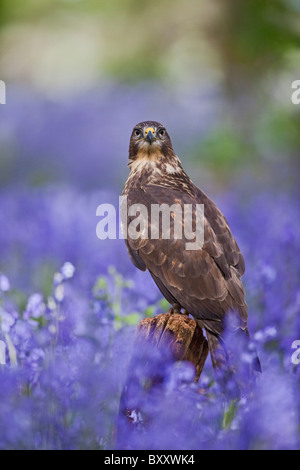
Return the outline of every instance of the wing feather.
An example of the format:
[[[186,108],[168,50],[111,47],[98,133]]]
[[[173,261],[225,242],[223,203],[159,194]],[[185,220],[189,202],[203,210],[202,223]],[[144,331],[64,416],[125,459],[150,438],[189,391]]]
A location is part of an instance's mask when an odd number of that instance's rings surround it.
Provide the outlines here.
[[[244,272],[245,267],[242,255],[225,218],[214,203],[202,192],[194,186],[194,192],[183,192],[172,188],[153,185],[148,185],[142,188],[136,188],[128,192],[128,205],[134,203],[145,204],[150,215],[150,204],[165,203],[171,206],[176,200],[183,204],[204,204],[205,225],[204,230],[204,244],[201,249],[187,251],[185,245],[188,240],[184,237],[179,240],[174,239],[166,240],[161,237],[157,239],[144,238],[128,239],[126,244],[131,258],[136,266],[140,269],[148,269],[159,288],[169,302],[176,302],[201,321],[204,326],[210,325],[210,331],[220,334],[222,330],[221,324],[225,314],[229,310],[237,310],[239,315],[240,327],[245,328],[247,320],[247,307],[244,296],[244,290],[240,278]],[[148,219],[148,236],[151,232],[151,217]],[[171,231],[174,227],[174,216],[171,220]]]

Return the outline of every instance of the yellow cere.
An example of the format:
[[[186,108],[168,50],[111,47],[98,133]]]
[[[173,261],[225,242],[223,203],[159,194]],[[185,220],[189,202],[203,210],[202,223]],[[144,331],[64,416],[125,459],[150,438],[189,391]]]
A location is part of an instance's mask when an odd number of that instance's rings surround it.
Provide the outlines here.
[[[148,127],[145,131],[145,135],[147,135],[150,130],[154,136],[155,132],[154,128],[150,127]]]

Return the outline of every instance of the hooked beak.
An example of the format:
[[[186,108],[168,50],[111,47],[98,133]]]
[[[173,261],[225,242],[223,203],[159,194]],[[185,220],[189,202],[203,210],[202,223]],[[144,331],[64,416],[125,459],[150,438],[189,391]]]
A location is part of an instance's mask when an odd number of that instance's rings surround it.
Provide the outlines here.
[[[155,135],[154,136],[155,130],[152,128],[147,128],[145,131],[145,136],[144,140],[149,142],[150,145],[156,140]]]

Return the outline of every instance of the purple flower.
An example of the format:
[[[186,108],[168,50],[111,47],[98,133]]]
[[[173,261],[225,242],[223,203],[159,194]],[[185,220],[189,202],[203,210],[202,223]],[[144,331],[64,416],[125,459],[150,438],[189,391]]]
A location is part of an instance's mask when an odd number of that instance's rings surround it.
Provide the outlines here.
[[[3,333],[8,333],[15,322],[15,319],[13,315],[12,314],[5,311],[0,308],[0,329],[1,329]]]
[[[242,380],[256,350],[264,370],[242,399],[236,397],[233,383],[229,383],[226,398],[217,385],[209,356],[199,382],[193,383],[194,368],[188,363],[173,363],[167,352],[161,356],[155,351],[133,351],[135,324],[143,315],[153,315],[162,311],[161,295],[148,273],[141,272],[132,265],[123,240],[99,240],[96,236],[96,207],[103,202],[118,205],[118,197],[127,174],[127,140],[132,126],[140,120],[137,115],[145,111],[158,113],[174,132],[174,146],[180,155],[187,154],[186,148],[197,148],[204,132],[214,125],[213,111],[208,119],[202,107],[202,95],[186,92],[185,96],[157,93],[156,85],[134,88],[112,85],[76,99],[60,103],[48,102],[22,91],[13,90],[10,105],[2,109],[0,140],[10,140],[2,147],[3,155],[10,145],[6,169],[1,158],[0,178],[4,175],[6,184],[0,190],[0,271],[0,314],[0,427],[0,448],[29,449],[114,449],[300,449],[300,365],[292,364],[291,357],[296,351],[292,346],[300,337],[300,244],[299,189],[274,189],[266,184],[262,187],[252,179],[240,175],[233,188],[220,192],[212,187],[210,193],[225,214],[245,257],[246,272],[243,278],[249,311],[249,328],[251,341],[247,350],[232,337],[233,353],[237,356],[238,374]],[[123,405],[130,405],[129,416],[132,428],[120,413]],[[130,106],[133,90],[137,107]],[[200,172],[195,171],[194,179],[197,184]],[[116,423],[120,426],[115,440]],[[182,132],[182,122],[188,123]],[[116,139],[115,128],[120,130]]]
[[[72,263],[68,262],[65,262],[61,268],[60,272],[61,272],[62,275],[64,280],[70,279],[73,277],[75,270],[75,268]]]
[[[4,274],[0,274],[0,289],[2,292],[6,292],[10,290],[10,283],[8,279]]]
[[[46,307],[41,294],[37,293],[35,293],[30,296],[28,300],[26,309],[24,313],[24,317],[28,319],[31,317],[34,318],[38,318],[44,315]]]

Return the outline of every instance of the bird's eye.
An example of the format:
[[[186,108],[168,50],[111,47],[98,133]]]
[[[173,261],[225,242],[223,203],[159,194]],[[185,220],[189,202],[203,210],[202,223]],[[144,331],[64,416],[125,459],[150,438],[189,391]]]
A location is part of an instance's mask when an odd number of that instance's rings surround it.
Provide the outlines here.
[[[160,129],[159,132],[160,137],[163,137],[164,136],[166,132],[165,129]]]
[[[134,135],[138,137],[139,136],[141,135],[141,131],[139,129],[135,129],[134,131]]]

